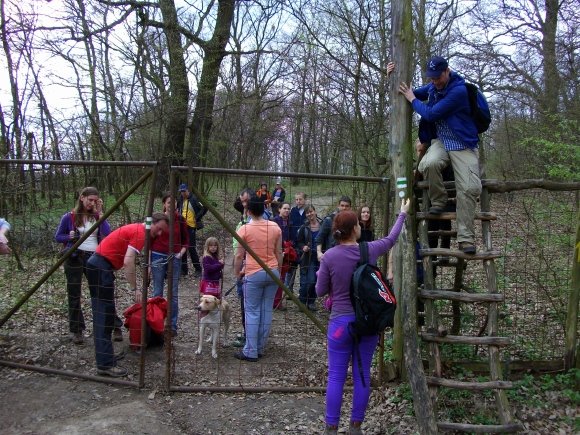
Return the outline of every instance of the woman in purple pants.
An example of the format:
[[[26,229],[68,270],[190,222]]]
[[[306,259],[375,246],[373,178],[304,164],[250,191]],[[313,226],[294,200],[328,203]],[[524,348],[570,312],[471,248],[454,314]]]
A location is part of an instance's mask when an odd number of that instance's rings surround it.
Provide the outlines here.
[[[350,285],[352,275],[360,258],[359,248],[357,241],[362,233],[356,212],[342,211],[336,215],[333,224],[333,235],[338,244],[326,252],[320,265],[316,287],[316,292],[319,297],[328,295],[331,301],[331,311],[327,334],[328,346],[328,382],[326,394],[326,434],[336,434],[338,430],[343,391],[349,365],[352,360],[352,371],[354,386],[353,399],[350,423],[350,434],[362,434],[361,428],[370,396],[370,368],[374,351],[378,341],[378,336],[366,336],[361,338],[358,345],[362,364],[362,372],[358,366],[358,360],[355,356],[354,341],[348,329],[349,323],[355,320],[354,310],[350,299]],[[401,204],[401,213],[388,236],[368,243],[369,260],[371,264],[376,263],[379,256],[387,253],[395,244],[403,226],[410,204],[408,199]],[[361,371],[366,381],[361,380]]]

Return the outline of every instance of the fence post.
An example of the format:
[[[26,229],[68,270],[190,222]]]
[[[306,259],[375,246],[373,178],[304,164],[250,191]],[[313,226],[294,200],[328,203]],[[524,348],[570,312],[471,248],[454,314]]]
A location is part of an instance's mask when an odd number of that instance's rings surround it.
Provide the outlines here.
[[[580,294],[580,211],[578,214],[576,236],[574,246],[574,251],[572,269],[572,274],[570,294],[568,302],[565,335],[565,346],[564,365],[566,370],[569,370],[575,366],[580,369],[580,361],[576,359],[578,330],[577,331]]]

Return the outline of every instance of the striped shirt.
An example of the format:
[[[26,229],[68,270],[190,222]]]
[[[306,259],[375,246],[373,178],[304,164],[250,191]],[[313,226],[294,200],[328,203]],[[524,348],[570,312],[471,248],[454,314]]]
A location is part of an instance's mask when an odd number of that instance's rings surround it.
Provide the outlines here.
[[[460,151],[468,148],[456,135],[449,126],[445,120],[439,120],[435,122],[438,137],[443,143],[446,151]]]

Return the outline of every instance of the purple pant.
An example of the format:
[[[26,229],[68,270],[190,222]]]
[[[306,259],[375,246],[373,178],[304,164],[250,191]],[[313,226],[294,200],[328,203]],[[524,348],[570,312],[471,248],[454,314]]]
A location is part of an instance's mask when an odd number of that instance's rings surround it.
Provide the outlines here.
[[[351,421],[363,422],[370,395],[370,368],[374,351],[378,342],[378,336],[368,336],[362,337],[358,345],[362,366],[362,372],[364,376],[365,387],[362,383],[354,341],[348,330],[348,324],[356,319],[354,314],[337,317],[329,321],[327,336],[328,344],[328,382],[326,394],[326,424],[331,425],[339,425],[344,385],[346,380],[349,365],[352,359],[352,372],[354,388],[351,415]]]

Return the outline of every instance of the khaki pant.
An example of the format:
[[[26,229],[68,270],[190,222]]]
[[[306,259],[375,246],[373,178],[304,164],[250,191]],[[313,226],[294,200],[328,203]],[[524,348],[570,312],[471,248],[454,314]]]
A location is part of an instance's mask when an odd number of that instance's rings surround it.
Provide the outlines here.
[[[457,241],[474,243],[474,219],[476,202],[482,188],[479,173],[479,165],[477,149],[467,149],[459,151],[446,151],[440,139],[434,139],[417,168],[429,184],[429,196],[432,206],[445,207],[447,200],[447,194],[444,187],[441,171],[451,162],[455,175],[455,183],[457,194]]]

